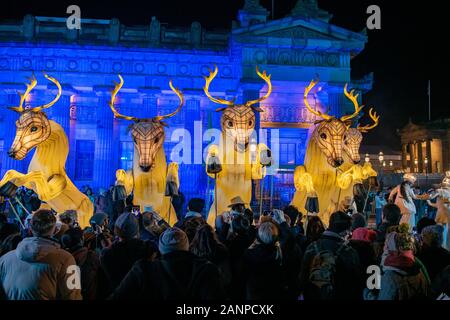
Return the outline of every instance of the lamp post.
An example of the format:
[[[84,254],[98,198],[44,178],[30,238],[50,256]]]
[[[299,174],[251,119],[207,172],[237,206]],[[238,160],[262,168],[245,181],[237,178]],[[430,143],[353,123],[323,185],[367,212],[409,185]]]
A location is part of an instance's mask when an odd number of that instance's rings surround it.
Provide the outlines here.
[[[428,160],[429,162],[428,157],[425,157],[424,162],[425,166],[426,180],[426,185],[428,188]]]
[[[415,168],[416,172],[418,172],[418,160],[416,157],[414,160]]]
[[[370,157],[368,153],[366,153],[365,156],[365,162],[368,163],[370,162]]]

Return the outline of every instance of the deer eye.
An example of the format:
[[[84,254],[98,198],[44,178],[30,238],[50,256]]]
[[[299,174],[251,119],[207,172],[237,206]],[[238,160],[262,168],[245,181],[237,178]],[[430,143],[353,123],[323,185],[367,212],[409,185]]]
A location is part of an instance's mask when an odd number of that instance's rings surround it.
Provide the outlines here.
[[[328,139],[327,138],[327,135],[325,133],[321,133],[323,134],[320,134],[320,138],[324,140]]]
[[[31,127],[30,131],[33,132],[34,132],[38,131],[38,127],[34,126],[32,127]]]
[[[159,137],[156,137],[154,140],[154,142],[155,144],[159,142]]]
[[[227,120],[227,126],[231,128],[233,127],[233,123],[230,119],[228,122]]]
[[[249,120],[248,125],[251,127],[253,125],[253,121],[251,120]]]

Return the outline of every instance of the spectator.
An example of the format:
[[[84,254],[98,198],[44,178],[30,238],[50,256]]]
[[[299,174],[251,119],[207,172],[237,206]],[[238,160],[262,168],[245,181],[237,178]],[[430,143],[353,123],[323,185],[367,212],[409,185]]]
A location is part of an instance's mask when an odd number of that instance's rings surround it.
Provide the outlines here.
[[[134,214],[130,213],[124,213],[116,219],[114,232],[117,238],[112,244],[110,248],[104,248],[101,253],[100,259],[108,280],[108,284],[110,292],[114,291],[115,289],[130,270],[135,262],[140,259],[151,259],[154,253],[149,243],[139,239],[139,226],[138,221]]]
[[[361,267],[357,252],[344,242],[351,228],[351,219],[346,213],[338,211],[332,214],[330,218],[329,227],[321,236],[318,240],[310,244],[306,250],[304,257],[300,274],[300,283],[305,300],[327,300],[331,299],[344,300],[356,300],[360,298],[361,294],[359,286],[361,282]]]
[[[414,239],[408,232],[392,232],[387,235],[383,262],[382,264],[384,272],[381,278],[380,289],[378,293],[374,291],[365,290],[365,300],[408,300],[425,299],[429,292],[429,285],[427,277],[419,261],[415,259],[414,252]]]
[[[15,250],[16,249],[18,245],[23,239],[20,233],[13,233],[4,239],[0,246],[0,257],[11,251]]]
[[[205,224],[198,227],[196,234],[193,239],[190,245],[190,252],[197,256],[197,257],[206,259],[211,262],[217,266],[220,272],[222,280],[224,285],[228,285],[231,280],[231,271],[229,263],[229,253],[227,248],[218,239],[212,227],[207,224]]]
[[[181,230],[177,228],[168,228],[161,236],[159,242],[159,250],[162,254],[161,258],[151,262],[144,259],[137,261],[120,285],[111,296],[112,299],[128,299],[132,300],[143,299],[152,301],[167,300],[216,300],[224,298],[224,291],[219,279],[219,272],[216,266],[212,263],[204,259],[197,257],[189,252],[189,242],[186,234]]]
[[[246,251],[243,257],[243,272],[246,278],[246,299],[250,300],[273,299],[282,299],[286,297],[287,279],[283,267],[283,256],[280,241],[280,232],[277,226],[271,222],[263,222],[258,229],[258,237],[250,247]]]
[[[308,216],[308,221],[306,229],[306,241],[302,242],[300,245],[303,252],[305,252],[305,251],[309,244],[319,239],[325,230],[325,227],[321,219],[317,216],[310,216],[309,218]]]
[[[376,222],[376,226],[379,226],[382,222],[382,216],[383,208],[387,203],[384,193],[380,191],[376,193],[375,198],[375,210]]]
[[[158,218],[159,218],[156,212],[151,212],[147,211],[142,214],[142,227],[140,233],[140,239],[142,240],[149,241],[157,247],[157,242],[158,244],[159,237],[165,229],[164,225],[159,223]]]
[[[422,246],[420,251],[417,256],[424,265],[425,266],[431,281],[433,281],[439,272],[441,272],[446,266],[450,265],[450,252],[442,247],[443,239],[443,234],[444,228],[440,225],[431,225],[424,228],[421,233],[422,242]]]
[[[80,279],[75,279],[79,276],[75,271],[71,272],[72,268],[76,265],[75,261],[71,254],[60,248],[59,244],[51,238],[54,233],[56,225],[56,219],[52,212],[48,210],[40,210],[33,214],[31,221],[31,229],[34,237],[24,239],[18,246],[16,250],[11,251],[0,258],[0,291],[4,292],[8,299],[19,300],[49,300],[60,299],[62,300],[81,299],[81,294],[80,289],[67,287],[68,282],[78,283]]]
[[[75,259],[76,263],[80,268],[81,274],[81,293],[84,300],[94,300],[100,297],[105,297],[101,290],[102,289],[101,282],[104,278],[100,264],[100,260],[96,252],[85,247],[84,248],[83,231],[79,228],[69,228],[61,237],[61,243],[63,248],[72,254]]]
[[[188,211],[183,218],[183,219],[179,220],[175,225],[179,228],[183,228],[183,224],[184,224],[189,220],[193,218],[203,218],[202,213],[204,209],[205,203],[206,202],[202,199],[198,198],[193,198],[189,200],[188,205],[187,207]]]
[[[78,219],[76,210],[66,210],[65,212],[59,215],[59,221],[67,225],[71,228],[76,226]]]
[[[353,231],[357,229],[358,228],[365,228],[367,225],[366,219],[365,219],[364,215],[363,215],[359,213],[353,213],[351,216],[352,225],[351,230]]]

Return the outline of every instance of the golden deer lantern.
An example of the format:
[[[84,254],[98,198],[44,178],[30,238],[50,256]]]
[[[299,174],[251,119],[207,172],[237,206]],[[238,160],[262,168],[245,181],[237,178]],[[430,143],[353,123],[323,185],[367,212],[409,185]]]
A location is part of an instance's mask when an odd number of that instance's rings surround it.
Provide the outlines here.
[[[79,223],[81,227],[89,226],[89,220],[93,213],[93,205],[86,195],[79,191],[66,174],[65,165],[69,150],[68,139],[62,127],[54,121],[48,119],[43,110],[51,107],[57,102],[61,95],[62,90],[58,80],[44,73],[45,78],[55,84],[58,89],[57,96],[50,102],[42,106],[26,109],[23,105],[28,95],[37,84],[36,77],[32,76],[24,94],[20,94],[21,99],[18,107],[10,107],[11,110],[18,112],[20,116],[16,123],[16,133],[14,141],[8,153],[9,156],[17,160],[22,160],[33,148],[37,148],[25,175],[14,170],[8,170],[0,182],[2,187],[6,182],[10,182],[17,186],[24,186],[34,190],[42,201],[46,202],[52,209],[59,213],[72,209],[77,211]]]
[[[221,171],[217,174],[206,173],[211,177],[216,179],[214,203],[209,210],[208,223],[213,226],[216,213],[216,209],[219,215],[228,210],[231,199],[239,195],[248,206],[251,200],[252,188],[252,180],[261,180],[265,175],[265,171],[264,166],[269,164],[270,152],[267,146],[261,143],[256,146],[254,162],[252,159],[252,152],[249,147],[250,139],[254,132],[255,124],[255,112],[262,112],[262,109],[254,105],[267,99],[270,95],[272,90],[272,86],[269,75],[264,71],[261,73],[256,66],[256,74],[267,83],[267,93],[263,96],[257,99],[248,101],[243,104],[235,104],[235,102],[213,97],[209,91],[209,86],[218,73],[218,69],[216,65],[214,71],[210,71],[209,76],[205,77],[205,81],[204,92],[209,99],[214,102],[226,106],[216,109],[217,112],[222,112],[221,117],[222,138],[218,146],[214,145],[209,148],[206,162],[210,163],[212,156],[221,164]]]
[[[180,102],[176,110],[169,114],[150,118],[140,118],[123,115],[118,112],[114,104],[117,94],[124,84],[123,77],[119,75],[120,82],[115,84],[109,105],[116,118],[128,120],[134,122],[129,127],[134,144],[134,150],[133,169],[127,172],[122,169],[116,170],[116,184],[124,185],[127,195],[133,193],[133,201],[135,205],[139,205],[142,211],[147,206],[152,208],[171,224],[176,223],[176,215],[169,197],[165,196],[166,180],[173,180],[179,187],[178,172],[178,163],[173,163],[167,164],[163,144],[165,140],[165,134],[164,127],[168,125],[162,120],[172,117],[179,112],[184,103],[184,98],[180,90],[174,87],[171,80],[169,83],[170,88],[178,97]]]
[[[309,105],[308,98],[309,92],[319,82],[314,80],[305,88],[304,97],[304,103],[308,111],[321,119],[316,122],[307,147],[304,165],[296,167],[294,174],[294,182],[296,190],[291,203],[303,211],[307,197],[318,197],[320,210],[319,215],[326,224],[328,224],[329,216],[336,208],[340,200],[347,196],[351,197],[353,192],[352,188],[355,183],[360,183],[371,176],[376,176],[376,172],[372,169],[370,164],[359,165],[360,160],[359,149],[362,139],[362,132],[367,132],[378,124],[379,118],[371,108],[369,114],[374,122],[372,125],[360,126],[356,128],[349,128],[351,121],[359,114],[363,107],[359,105],[354,90],[347,92],[347,84],[344,88],[344,94],[353,104],[355,110],[352,114],[343,116],[339,119],[314,109]]]

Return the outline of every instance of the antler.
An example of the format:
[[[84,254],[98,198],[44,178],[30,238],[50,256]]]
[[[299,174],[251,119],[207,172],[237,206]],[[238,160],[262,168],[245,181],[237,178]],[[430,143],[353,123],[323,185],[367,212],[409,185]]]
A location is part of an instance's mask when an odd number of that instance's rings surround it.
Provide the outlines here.
[[[357,99],[359,95],[359,94],[354,95],[355,90],[353,88],[349,93],[347,90],[347,84],[345,84],[344,89],[344,93],[347,98],[353,103],[355,110],[353,114],[341,117],[341,121],[345,122],[357,116],[364,106],[359,106]]]
[[[118,118],[128,120],[136,121],[140,120],[136,117],[126,116],[121,114],[115,109],[114,104],[115,99],[117,94],[122,87],[124,83],[124,81],[121,75],[119,74],[118,76],[120,80],[119,84],[115,81],[114,80],[115,87],[112,91],[111,99],[109,103],[109,105],[113,113],[115,118]]]
[[[210,100],[216,103],[225,105],[229,106],[233,106],[234,105],[234,101],[230,101],[218,98],[214,98],[209,92],[209,86],[214,78],[215,78],[218,72],[218,69],[216,65],[215,66],[214,72],[209,69],[210,75],[208,76],[204,76],[206,83],[205,81],[205,85],[203,88],[206,95]]]
[[[23,94],[19,93],[18,93],[20,96],[20,102],[18,107],[9,107],[9,109],[19,113],[21,113],[25,111],[24,107],[23,109],[23,104],[26,99],[26,98],[32,90],[37,84],[37,81],[33,73],[31,77],[30,77],[27,79],[31,82],[29,84],[25,83],[25,84],[27,87],[26,91]]]
[[[261,78],[267,83],[268,87],[267,93],[264,96],[254,100],[248,101],[247,101],[245,105],[248,106],[258,103],[268,98],[270,95],[272,91],[272,85],[270,79],[271,75],[267,75],[265,70],[261,73],[258,68],[258,66],[256,66],[256,72],[260,78]]]
[[[304,103],[306,107],[309,111],[310,112],[317,116],[321,117],[326,120],[329,120],[333,117],[331,116],[323,113],[317,110],[315,110],[310,106],[308,101],[307,98],[310,91],[318,82],[317,80],[311,80],[310,84],[305,88],[304,97]]]
[[[33,112],[37,112],[48,108],[52,106],[58,101],[61,96],[62,92],[62,89],[60,84],[57,79],[54,78],[44,73],[45,78],[54,83],[57,87],[58,88],[58,92],[55,98],[50,102],[44,105],[36,107],[32,109]]]
[[[169,85],[172,91],[177,95],[180,100],[180,104],[179,105],[175,111],[166,115],[158,116],[154,117],[156,118],[154,119],[159,121],[165,118],[168,118],[173,116],[177,113],[179,112],[184,103],[184,97],[181,91],[173,86],[172,80],[170,80],[169,83]]]
[[[362,132],[367,132],[372,129],[376,127],[379,123],[379,118],[380,118],[375,111],[374,112],[372,107],[369,111],[369,115],[372,120],[373,120],[373,124],[371,125],[360,126],[359,124],[357,127],[357,129]]]

